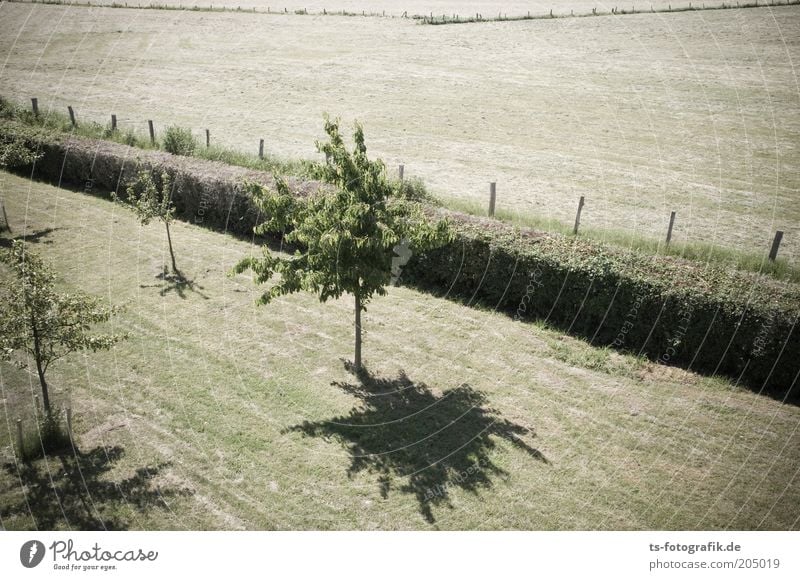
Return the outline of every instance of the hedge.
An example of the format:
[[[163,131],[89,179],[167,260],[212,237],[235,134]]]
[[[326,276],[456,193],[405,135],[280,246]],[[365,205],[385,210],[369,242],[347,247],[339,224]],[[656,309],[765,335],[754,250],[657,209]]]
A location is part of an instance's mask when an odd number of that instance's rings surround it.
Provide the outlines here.
[[[795,285],[782,283],[768,277],[711,267],[675,258],[644,256],[612,250],[597,243],[555,235],[528,236],[509,228],[488,230],[475,223],[457,223],[457,239],[448,246],[414,258],[403,272],[404,280],[422,288],[496,308],[522,320],[539,319],[567,333],[585,338],[595,345],[608,345],[645,356],[660,363],[680,366],[704,373],[724,374],[757,391],[798,401],[797,389],[792,389],[800,371],[800,334],[796,328],[800,309],[800,289]]]
[[[643,355],[662,364],[677,365],[704,373],[723,374],[756,391],[793,401],[800,400],[795,386],[800,372],[800,334],[796,328],[800,311],[800,286],[761,275],[720,268],[672,257],[643,255],[572,237],[530,231],[499,222],[431,207],[430,213],[445,214],[451,220],[456,237],[450,245],[414,257],[402,270],[401,282],[453,299],[499,310],[521,320],[542,320],[566,333],[585,338],[595,345],[606,345]],[[34,176],[56,183],[91,184],[95,190],[117,191],[140,167],[169,172],[179,185],[174,201],[183,220],[238,234],[250,234],[261,216],[240,185],[245,179],[271,185],[271,175],[248,169],[154,151],[145,151],[106,141],[72,138],[8,121],[0,121],[0,139],[22,139],[41,148],[44,155],[35,165]],[[319,183],[294,181],[292,185],[303,196],[318,187]]]
[[[35,163],[33,177],[59,185],[71,185],[95,192],[119,191],[123,195],[127,184],[141,170],[152,170],[159,174],[166,171],[175,185],[173,197],[178,216],[186,221],[241,235],[252,235],[254,227],[260,219],[258,210],[242,186],[244,180],[269,185],[273,183],[272,175],[268,173],[206,160],[174,155],[162,151],[144,150],[113,142],[75,137],[9,120],[0,120],[0,139],[20,139],[42,152],[42,157]],[[289,179],[289,183],[296,189],[306,192],[312,191],[316,184]]]

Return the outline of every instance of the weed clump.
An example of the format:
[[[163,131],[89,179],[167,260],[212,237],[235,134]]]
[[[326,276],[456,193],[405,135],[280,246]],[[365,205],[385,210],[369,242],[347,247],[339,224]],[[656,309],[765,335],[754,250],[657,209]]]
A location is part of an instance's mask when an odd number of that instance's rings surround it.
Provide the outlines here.
[[[165,131],[162,144],[164,150],[175,155],[192,156],[197,146],[197,141],[189,129],[177,126],[170,126]]]

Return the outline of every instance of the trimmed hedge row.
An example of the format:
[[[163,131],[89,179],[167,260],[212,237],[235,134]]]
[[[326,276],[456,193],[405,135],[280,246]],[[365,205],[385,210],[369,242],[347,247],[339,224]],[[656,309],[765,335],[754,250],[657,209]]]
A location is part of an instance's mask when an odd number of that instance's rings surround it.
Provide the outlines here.
[[[33,176],[59,185],[68,184],[94,192],[124,192],[126,186],[140,170],[151,170],[158,174],[165,172],[169,174],[174,185],[173,197],[178,217],[186,221],[241,235],[252,235],[254,227],[260,219],[258,210],[241,185],[245,180],[270,185],[274,182],[271,174],[216,162],[174,155],[161,151],[138,149],[118,143],[74,137],[10,120],[0,120],[0,139],[20,139],[44,154],[35,164]],[[308,193],[316,184],[289,179],[289,184]]]
[[[457,237],[450,245],[412,258],[402,271],[403,282],[447,297],[504,311],[521,320],[541,319],[567,333],[587,338],[595,345],[607,345],[645,355],[658,362],[683,366],[700,372],[724,374],[757,391],[798,401],[800,388],[793,388],[800,372],[800,333],[796,327],[800,313],[800,287],[764,276],[712,267],[678,258],[639,255],[581,239],[521,230],[500,222],[432,208],[430,212],[449,216]],[[121,189],[140,167],[171,173],[178,185],[175,200],[179,215],[185,220],[237,234],[250,234],[259,219],[258,211],[240,186],[245,179],[271,185],[271,175],[238,167],[159,152],[138,150],[115,143],[67,137],[8,121],[0,123],[1,138],[20,138],[39,146],[44,155],[36,164],[34,176],[56,183],[91,184],[93,188],[108,191]],[[291,185],[303,195],[319,187],[317,183],[296,181]]]
[[[435,292],[445,291],[451,296],[468,299],[512,314],[522,320],[541,319],[564,332],[586,338],[596,345],[609,345],[645,356],[662,363],[687,367],[698,372],[725,374],[758,391],[798,401],[798,388],[792,389],[800,371],[800,333],[796,327],[800,313],[800,292],[795,285],[783,284],[771,278],[715,268],[673,258],[648,257],[611,250],[596,243],[556,235],[524,236],[508,227],[503,232],[489,231],[475,224],[460,223],[455,243],[412,259],[403,272],[403,280]]]

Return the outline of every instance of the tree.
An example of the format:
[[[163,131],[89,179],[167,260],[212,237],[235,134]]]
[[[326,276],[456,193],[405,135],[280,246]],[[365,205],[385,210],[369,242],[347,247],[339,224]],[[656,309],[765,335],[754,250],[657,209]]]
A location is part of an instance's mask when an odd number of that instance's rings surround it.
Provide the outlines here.
[[[15,136],[5,136],[0,139],[0,170],[5,170],[11,168],[22,167],[33,164],[37,159],[41,157],[41,154],[31,149],[26,143],[24,138],[19,138]],[[7,229],[10,233],[11,229],[6,213],[4,204],[2,198],[0,198],[0,209],[2,213],[3,222],[0,226],[0,232]]]
[[[123,203],[134,212],[142,225],[147,225],[151,220],[156,219],[162,221],[165,225],[173,273],[181,279],[182,275],[177,268],[170,233],[170,223],[174,220],[175,209],[172,199],[172,180],[167,172],[163,172],[160,177],[161,188],[155,181],[150,171],[143,170],[138,173],[137,178],[126,187],[127,196]],[[116,201],[122,201],[116,193],[111,196]]]
[[[252,270],[256,283],[266,283],[278,274],[281,279],[260,297],[259,302],[264,305],[276,297],[303,290],[316,293],[322,303],[345,293],[353,295],[355,306],[355,370],[361,370],[361,315],[373,295],[386,295],[386,286],[392,281],[392,264],[395,247],[418,252],[438,246],[453,238],[448,225],[443,219],[434,223],[426,217],[420,203],[400,191],[387,180],[381,160],[370,161],[367,156],[362,127],[356,123],[354,135],[355,147],[351,154],[347,149],[339,132],[338,121],[325,118],[325,130],[329,138],[327,143],[316,142],[317,148],[329,161],[321,168],[319,178],[332,187],[322,187],[314,194],[306,198],[291,193],[285,181],[275,175],[275,191],[251,183],[248,188],[261,212],[269,219],[255,228],[255,233],[285,232],[284,241],[298,248],[290,258],[274,254],[265,247],[263,257],[246,257],[233,268],[235,273]]]
[[[109,348],[124,337],[120,335],[96,335],[88,334],[92,325],[107,322],[118,309],[102,307],[98,299],[86,295],[61,293],[54,288],[55,276],[51,269],[36,255],[28,250],[23,241],[15,240],[10,248],[0,253],[0,263],[4,263],[12,270],[13,276],[6,278],[0,285],[0,294],[4,306],[0,315],[0,358],[7,360],[14,358],[15,351],[21,351],[34,359],[41,386],[45,411],[50,415],[52,411],[45,375],[51,364],[71,353],[86,349],[93,351]],[[22,369],[27,365],[27,356],[16,361]]]

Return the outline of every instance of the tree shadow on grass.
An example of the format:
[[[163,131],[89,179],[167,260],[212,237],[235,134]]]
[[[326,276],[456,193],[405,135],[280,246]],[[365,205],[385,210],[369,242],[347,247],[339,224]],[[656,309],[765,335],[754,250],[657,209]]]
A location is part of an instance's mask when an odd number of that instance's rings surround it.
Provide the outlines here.
[[[38,243],[55,231],[62,228],[46,228],[41,230],[37,230],[29,234],[21,235],[10,237],[0,237],[0,247],[5,248],[11,248],[14,241],[23,241],[29,243]],[[44,243],[48,244],[53,243],[52,240],[44,240]]]
[[[152,485],[152,480],[171,464],[165,463],[139,468],[129,477],[115,481],[105,476],[124,455],[123,447],[97,447],[87,452],[69,450],[59,454],[51,454],[44,460],[26,463],[6,463],[3,467],[17,488],[21,483],[23,492],[19,500],[0,507],[0,520],[31,515],[38,530],[50,530],[65,527],[75,530],[126,530],[130,524],[127,518],[156,509],[168,509],[168,499],[192,494],[188,489],[166,488]]]
[[[205,288],[192,280],[188,278],[179,270],[175,273],[170,273],[165,266],[163,271],[155,277],[165,283],[163,284],[152,284],[154,285],[140,284],[141,288],[155,287],[160,288],[159,295],[165,296],[174,291],[180,298],[187,299],[187,290],[197,294],[207,301],[209,297],[201,291]]]
[[[549,463],[542,453],[525,442],[521,437],[531,438],[535,436],[530,429],[501,418],[496,410],[489,408],[484,394],[465,384],[436,395],[425,383],[413,383],[402,370],[396,379],[377,378],[366,370],[356,373],[357,383],[332,383],[361,400],[348,414],[325,421],[307,422],[286,429],[309,436],[336,437],[351,454],[349,477],[363,470],[377,474],[381,495],[387,498],[396,478],[405,480],[397,490],[415,496],[421,513],[429,523],[435,522],[432,506],[446,505],[452,507],[448,491],[455,487],[475,493],[490,488],[494,477],[503,477],[508,474],[492,461],[491,454],[500,439],[505,439],[537,461]]]

